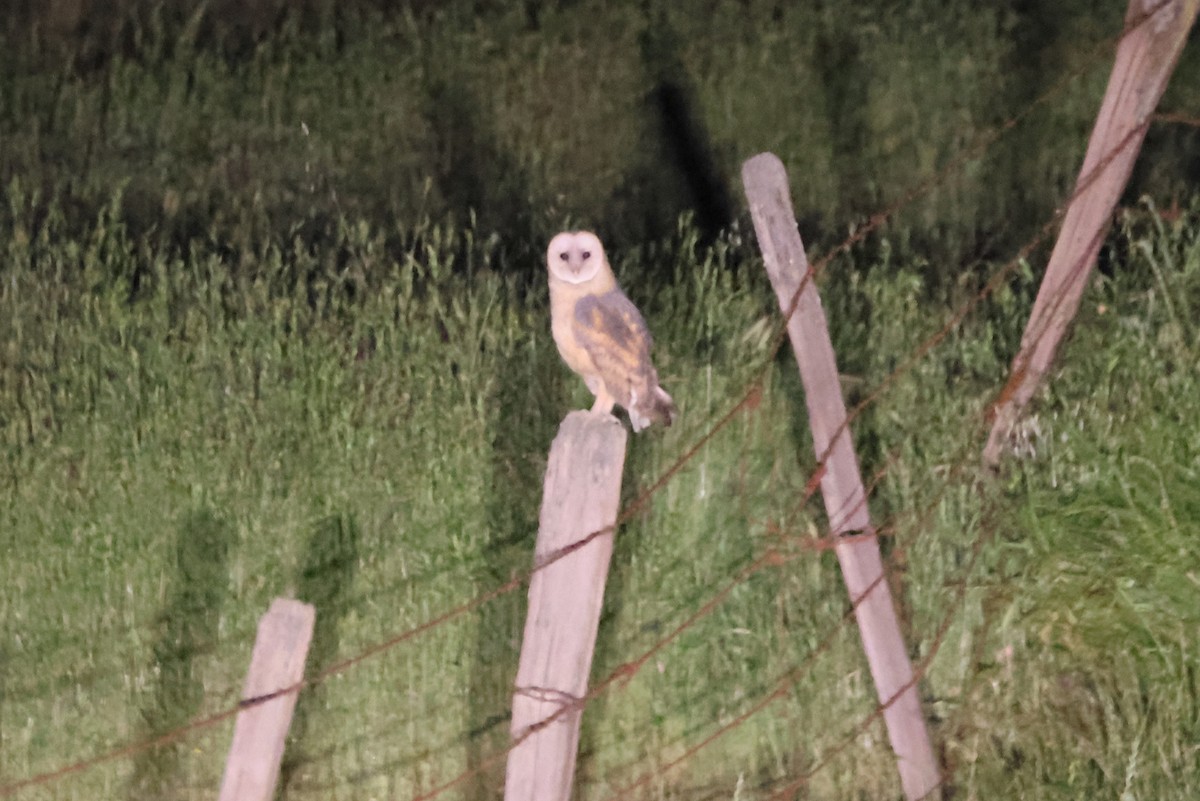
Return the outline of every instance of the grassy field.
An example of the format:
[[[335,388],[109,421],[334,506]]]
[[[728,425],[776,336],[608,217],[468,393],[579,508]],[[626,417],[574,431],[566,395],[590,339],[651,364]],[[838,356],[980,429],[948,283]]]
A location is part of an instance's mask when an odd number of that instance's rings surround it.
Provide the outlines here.
[[[760,391],[619,531],[593,676],[596,683],[652,648],[770,548],[788,558],[748,575],[719,606],[586,708],[577,798],[762,799],[818,765],[800,798],[891,798],[900,795],[880,724],[858,728],[875,703],[833,554],[810,546],[823,529],[819,502],[801,505],[813,463],[802,396],[790,352],[772,353],[777,311],[733,183],[741,158],[770,147],[790,165],[803,232],[816,254],[1074,68],[1088,66],[1063,95],[823,274],[821,288],[849,398],[865,399],[970,298],[1062,197],[1074,174],[1108,66],[1085,55],[1118,28],[1122,3],[1067,4],[1053,21],[1034,8],[982,12],[971,2],[885,13],[759,3],[657,4],[601,15],[599,3],[408,5],[404,14],[313,0],[240,45],[174,3],[112,2],[114,26],[56,40],[49,25],[0,22],[0,181],[0,786],[161,733],[237,702],[257,619],[275,595],[299,596],[319,609],[309,676],[495,589],[530,569],[546,452],[563,415],[591,401],[552,346],[540,257],[548,234],[566,225],[593,224],[610,244],[615,270],[655,330],[658,371],[682,410],[678,425],[632,438],[623,498],[638,498],[756,384]],[[894,379],[853,425],[865,474],[882,476],[872,497],[914,660],[932,659],[921,690],[956,798],[1200,798],[1200,482],[1200,215],[1191,132],[1156,125],[1073,335],[1002,477],[979,473],[985,410],[1007,374],[1044,261],[1024,265],[935,350]],[[471,778],[439,798],[495,798],[525,606],[523,587],[329,677],[301,696],[283,773],[282,799],[410,799],[472,769]],[[231,728],[225,724],[15,794],[21,799],[212,798],[219,781]],[[722,227],[682,178],[657,113],[674,85],[692,112],[731,222]],[[781,686],[788,691],[676,770],[661,768]],[[1190,109],[1200,82],[1176,79],[1163,106]],[[1188,50],[1177,74],[1195,74],[1200,50]]]
[[[241,255],[199,245],[180,255],[124,230],[117,195],[79,239],[60,235],[58,218],[29,219],[30,197],[13,184],[0,305],[4,587],[0,593],[4,665],[0,696],[0,774],[7,783],[168,729],[235,702],[257,617],[279,593],[316,602],[319,622],[308,669],[314,673],[499,585],[529,567],[546,448],[563,413],[587,402],[586,390],[559,363],[547,330],[545,289],[518,281],[493,240],[468,229],[428,224],[412,232],[410,250],[388,249],[389,233],[346,218],[326,250],[269,246]],[[1171,222],[1139,212],[1109,239],[1113,277],[1097,279],[1051,392],[1040,401],[1025,456],[999,484],[976,475],[984,406],[999,384],[1029,304],[1033,277],[1025,271],[867,409],[855,431],[868,475],[887,465],[872,510],[895,534],[888,544],[915,658],[925,657],[944,618],[953,620],[923,686],[938,745],[963,798],[1193,798],[1198,790],[1198,555],[1200,215],[1194,210]],[[762,398],[713,438],[619,535],[597,658],[597,680],[652,646],[769,546],[792,557],[747,579],[718,608],[586,710],[580,798],[601,798],[663,764],[771,691],[786,670],[808,663],[791,691],[691,761],[634,792],[645,798],[761,798],[850,736],[853,743],[810,780],[813,798],[894,797],[898,791],[879,725],[854,733],[874,701],[853,629],[834,634],[847,607],[832,555],[799,545],[821,531],[816,506],[797,508],[811,465],[800,393],[789,354],[770,358],[771,296],[749,242],[734,233],[708,248],[686,223],[662,246],[614,254],[617,270],[657,331],[660,373],[682,407],[678,426],[634,438],[626,474],[627,498],[645,488],[761,375]],[[327,680],[301,698],[284,776],[286,798],[407,798],[482,764],[506,742],[506,710],[524,614],[519,590]],[[839,259],[822,284],[843,370],[856,396],[885,378],[973,289],[929,290],[921,264]],[[228,725],[20,793],[20,798],[210,797],[220,778]],[[503,770],[486,769],[450,797],[490,797]],[[667,288],[642,292],[637,277],[649,270],[673,276]]]
[[[795,175],[796,206],[811,242],[832,243],[990,131],[1027,110],[1023,123],[893,221],[893,244],[947,266],[951,281],[957,264],[1009,256],[1070,190],[1104,86],[1127,2],[1006,3],[984,8],[970,0],[898,6],[879,0],[854,5],[718,0],[613,5],[599,0],[511,3],[458,0],[388,4],[367,0],[303,0],[293,15],[278,14],[279,0],[216,1],[200,6],[187,0],[57,0],[0,20],[0,135],[0,184],[15,178],[60,203],[69,220],[85,226],[117,184],[125,187],[124,215],[134,232],[154,230],[180,244],[213,236],[239,252],[284,232],[327,243],[342,215],[383,228],[431,216],[500,232],[517,270],[567,218],[604,231],[609,241],[626,249],[670,236],[681,213],[692,211],[708,239],[738,215],[740,162],[762,149],[776,152]],[[1129,196],[1185,197],[1200,180],[1195,129],[1159,123],[1151,127]],[[1189,114],[1200,105],[1200,52],[1186,48],[1161,109]],[[110,12],[83,26],[55,25],[54,12],[103,4]],[[1028,104],[1057,87],[1051,100],[1030,110]]]

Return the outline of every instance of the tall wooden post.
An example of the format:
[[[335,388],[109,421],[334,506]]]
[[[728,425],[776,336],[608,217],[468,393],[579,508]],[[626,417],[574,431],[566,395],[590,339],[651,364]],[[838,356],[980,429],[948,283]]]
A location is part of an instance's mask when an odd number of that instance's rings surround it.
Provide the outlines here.
[[[815,451],[823,467],[821,487],[832,536],[872,532],[864,486],[846,422],[847,418],[826,319],[797,228],[785,168],[775,155],[765,152],[746,161],[741,172],[764,263],[784,314],[791,313],[786,324],[803,383]],[[872,537],[853,537],[837,544],[835,550],[855,612],[862,640],[906,798],[912,801],[937,795],[941,779],[922,712],[918,692],[883,566],[877,540]]]
[[[1079,307],[1081,298],[1117,203],[1131,173],[1153,113],[1173,71],[1200,6],[1200,0],[1131,0],[1126,17],[1126,26],[1136,25],[1119,43],[1111,76],[1088,146],[1072,202],[1067,211],[1006,386],[994,410],[994,421],[984,452],[985,464],[996,466],[1013,425],[1044,380],[1049,371],[1059,345]]]
[[[565,418],[550,450],[535,553],[536,570],[530,581],[528,610],[512,708],[511,734],[518,742],[508,756],[505,801],[567,801],[571,794],[582,714],[582,699],[586,695],[617,517],[627,437],[624,427],[611,415],[576,410]]]
[[[286,738],[298,695],[296,691],[285,691],[302,681],[307,653],[313,633],[315,610],[311,605],[292,599],[276,598],[260,621],[243,693],[243,702],[254,702],[238,713],[218,801],[270,801],[274,795]]]

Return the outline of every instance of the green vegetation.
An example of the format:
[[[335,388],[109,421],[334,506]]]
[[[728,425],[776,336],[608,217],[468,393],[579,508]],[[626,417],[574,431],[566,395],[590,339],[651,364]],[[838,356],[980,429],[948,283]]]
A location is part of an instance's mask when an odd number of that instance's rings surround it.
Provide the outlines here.
[[[369,0],[307,0],[286,14],[278,0],[194,4],[185,0],[58,0],[0,20],[10,46],[1,49],[0,124],[0,183],[19,178],[84,226],[117,185],[125,185],[124,213],[133,231],[154,230],[183,246],[193,238],[215,237],[239,253],[284,231],[326,243],[341,216],[407,231],[418,218],[477,220],[479,231],[498,231],[515,269],[530,270],[544,241],[567,217],[605,232],[611,244],[626,248],[669,237],[681,212],[693,211],[707,239],[738,210],[740,162],[761,149],[778,153],[794,174],[797,209],[812,244],[832,242],[1057,85],[1064,86],[1017,127],[893,223],[891,243],[943,264],[951,280],[960,263],[1007,257],[1040,224],[1072,185],[1107,76],[1126,5],[1120,0],[1051,3],[891,3],[662,2],[616,5],[595,0],[516,3],[414,1],[388,12]],[[1185,198],[1200,179],[1194,130],[1160,123],[1153,128],[1128,197]],[[1187,48],[1162,107],[1187,113],[1200,106],[1200,53]]]
[[[512,278],[492,242],[469,229],[424,226],[412,251],[389,252],[385,233],[344,219],[338,239],[321,251],[265,245],[255,254],[228,255],[199,245],[180,258],[124,231],[116,197],[79,241],[60,234],[54,214],[38,228],[24,214],[31,201],[14,185],[0,304],[3,457],[4,651],[0,772],[9,781],[169,728],[235,701],[256,619],[275,594],[295,592],[321,606],[312,666],[321,669],[495,587],[529,567],[545,450],[564,411],[586,403],[586,390],[560,366],[546,327],[544,292]],[[895,530],[891,551],[916,655],[925,655],[943,618],[954,619],[925,687],[955,784],[980,795],[1072,798],[1129,786],[1132,797],[1187,798],[1195,791],[1197,567],[1197,310],[1200,306],[1200,212],[1167,224],[1155,215],[1113,234],[1110,254],[1122,271],[1095,287],[1052,393],[1040,403],[1032,451],[1000,494],[981,491],[975,471],[984,406],[1001,378],[1028,305],[1030,277],[1018,278],[872,405],[855,427],[868,473],[889,465],[874,499],[876,516]],[[669,759],[756,700],[838,626],[846,605],[832,557],[799,546],[820,529],[815,506],[796,508],[811,466],[795,372],[786,354],[770,362],[771,297],[747,243],[728,238],[706,249],[686,224],[672,243],[616,257],[618,268],[659,334],[658,361],[684,415],[676,428],[635,438],[627,471],[627,496],[640,492],[766,369],[762,397],[698,453],[619,536],[596,673],[598,679],[649,648],[769,546],[792,557],[749,578],[717,610],[588,708],[582,796],[598,798]],[[481,762],[505,742],[507,698],[524,614],[519,591],[332,677],[304,697],[287,767],[288,797],[406,797]],[[806,770],[873,706],[855,636],[846,628],[781,699],[678,771],[642,789],[646,797],[762,796],[773,780]],[[843,259],[830,267],[824,290],[842,360],[866,388],[877,385],[963,298],[930,295],[919,266],[891,261],[865,271]],[[64,779],[30,797],[188,797],[216,786],[229,731],[219,726],[157,751]],[[811,780],[819,797],[893,794],[893,772],[876,725]],[[653,269],[673,275],[669,288],[640,294],[637,276]],[[969,555],[982,537],[981,564],[967,574]],[[467,787],[495,787],[493,769]]]
[[[810,547],[821,531],[820,503],[800,504],[813,464],[799,382],[788,350],[771,353],[778,314],[744,218],[714,234],[670,167],[642,106],[657,80],[690,87],[727,187],[743,155],[768,146],[785,155],[817,251],[1082,61],[1083,48],[1116,30],[1119,4],[1082,8],[1033,38],[1035,12],[988,12],[953,3],[937,20],[835,9],[787,11],[717,2],[702,15],[655,8],[602,15],[586,0],[531,11],[412,8],[400,15],[310,3],[246,40],[167,1],[61,45],[45,28],[9,29],[0,99],[0,519],[0,786],[156,734],[236,703],[257,618],[280,593],[318,605],[311,675],[501,586],[530,567],[546,451],[562,416],[590,399],[557,358],[539,264],[546,233],[570,221],[596,225],[610,242],[615,269],[656,332],[659,374],[682,408],[678,425],[632,438],[624,498],[637,498],[758,381],[760,391],[619,532],[593,683],[640,657],[770,548],[786,557],[747,576],[718,607],[589,704],[585,717],[579,798],[604,799],[647,773],[655,777],[627,795],[654,799],[760,798],[820,764],[807,787],[812,798],[896,798],[897,782],[880,723],[856,730],[875,702],[832,553]],[[1005,377],[1036,287],[1037,266],[1024,266],[938,347],[890,383],[853,425],[866,475],[883,474],[872,498],[916,661],[932,654],[942,622],[951,621],[921,688],[958,797],[1189,799],[1200,796],[1200,615],[1194,602],[1200,577],[1200,201],[1184,199],[1182,212],[1158,215],[1148,200],[1122,214],[1055,378],[999,480],[977,470],[987,405]],[[502,781],[508,703],[525,614],[521,588],[331,676],[302,695],[284,767],[282,798],[411,798],[473,768],[479,773],[442,797],[492,798]],[[1105,75],[1102,63],[1079,86],[866,245],[832,261],[820,283],[850,399],[863,399],[942,326],[1062,197]],[[231,731],[226,723],[18,794],[18,798],[211,798]],[[1187,177],[1168,133],[1159,132],[1134,186],[1169,200]],[[762,698],[799,665],[790,691],[669,774],[658,770]]]

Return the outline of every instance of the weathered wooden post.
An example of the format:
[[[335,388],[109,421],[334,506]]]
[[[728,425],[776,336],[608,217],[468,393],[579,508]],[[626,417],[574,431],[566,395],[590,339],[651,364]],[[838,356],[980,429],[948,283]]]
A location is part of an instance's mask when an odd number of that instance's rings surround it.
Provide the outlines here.
[[[824,313],[797,228],[785,168],[774,154],[762,153],[743,163],[742,177],[765,266],[787,320],[787,327],[802,380],[816,455],[822,463],[821,487],[832,536],[874,532],[868,513],[867,500],[851,438],[834,355]],[[941,780],[923,715],[911,665],[903,639],[875,537],[852,537],[834,546],[855,613],[891,745],[897,760],[903,791],[910,801],[937,796]]]
[[[995,407],[993,425],[983,454],[986,465],[996,466],[1013,425],[1044,380],[1049,371],[1059,345],[1077,310],[1115,207],[1131,173],[1153,113],[1173,71],[1200,6],[1200,0],[1130,0],[1125,26],[1136,26],[1120,41],[1110,79],[1087,149],[1074,196],[1067,211],[1012,368],[1010,379]]]
[[[277,598],[260,621],[243,693],[243,703],[254,702],[238,713],[218,801],[270,801],[274,795],[286,738],[298,695],[294,688],[303,678],[304,666],[314,627],[315,611],[311,605],[292,599]]]
[[[563,421],[549,453],[535,554],[536,570],[530,581],[528,610],[512,708],[511,735],[517,743],[508,756],[505,801],[567,801],[571,794],[582,713],[613,543],[627,438],[625,428],[611,415],[575,410]]]

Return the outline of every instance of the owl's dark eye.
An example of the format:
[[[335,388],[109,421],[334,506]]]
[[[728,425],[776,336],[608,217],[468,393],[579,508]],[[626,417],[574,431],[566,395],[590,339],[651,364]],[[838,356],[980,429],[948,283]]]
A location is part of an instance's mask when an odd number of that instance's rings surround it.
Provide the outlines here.
[[[588,260],[591,256],[591,252],[589,251],[583,251],[581,255],[582,255],[583,260]]]
[[[564,251],[560,253],[560,260],[565,261],[563,262],[568,261],[568,253]]]

